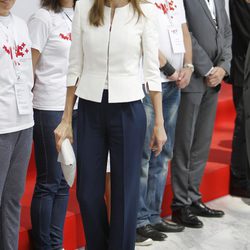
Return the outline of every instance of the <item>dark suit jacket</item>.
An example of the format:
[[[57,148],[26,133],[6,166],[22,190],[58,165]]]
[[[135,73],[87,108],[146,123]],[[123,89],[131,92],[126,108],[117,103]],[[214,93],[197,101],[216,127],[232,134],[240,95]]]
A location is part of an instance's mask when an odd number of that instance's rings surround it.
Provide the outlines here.
[[[243,86],[246,55],[249,44],[250,38],[250,3],[246,2],[246,0],[229,0],[230,16],[233,36],[232,47],[232,51],[233,55],[231,71],[230,78],[230,82],[237,86]]]
[[[184,0],[185,9],[186,11],[187,23],[191,34],[193,50],[193,62],[195,70],[190,83],[183,91],[186,92],[202,92],[206,90],[206,85],[204,82],[204,77],[213,66],[220,66],[224,68],[228,74],[230,71],[230,67],[232,55],[231,50],[231,42],[232,36],[231,29],[225,7],[225,0],[214,0],[216,9],[217,27],[212,17],[205,0]]]

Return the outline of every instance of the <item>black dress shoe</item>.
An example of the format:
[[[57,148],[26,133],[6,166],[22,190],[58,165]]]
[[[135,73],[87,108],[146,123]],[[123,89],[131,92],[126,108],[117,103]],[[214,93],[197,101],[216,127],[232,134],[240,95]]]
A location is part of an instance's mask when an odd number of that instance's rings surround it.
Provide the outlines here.
[[[138,246],[148,246],[153,244],[153,240],[151,238],[147,238],[142,236],[138,234],[136,234],[136,240],[135,245]]]
[[[163,241],[168,237],[165,234],[160,232],[156,230],[149,224],[148,225],[141,227],[137,228],[136,233],[146,238],[150,238],[155,241]]]
[[[203,223],[191,212],[190,207],[186,206],[185,207],[177,208],[179,209],[174,209],[172,213],[172,219],[174,222],[187,227],[194,228],[201,228],[203,227]]]
[[[210,217],[222,217],[224,214],[224,212],[220,210],[218,210],[212,209],[208,207],[200,200],[199,201],[193,202],[190,208],[193,214],[197,215],[195,216]]]
[[[175,224],[177,223],[168,222],[164,220],[161,221],[161,222],[151,226],[153,227],[153,228],[161,232],[169,233],[172,232],[181,232],[183,231],[185,227],[181,225]]]

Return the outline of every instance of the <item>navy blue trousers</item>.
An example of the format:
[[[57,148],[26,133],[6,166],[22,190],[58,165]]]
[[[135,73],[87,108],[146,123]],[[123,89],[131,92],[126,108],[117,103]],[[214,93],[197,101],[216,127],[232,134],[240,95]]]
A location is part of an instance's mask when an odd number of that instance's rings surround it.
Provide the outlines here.
[[[133,250],[135,246],[136,219],[137,215],[139,191],[139,180],[142,152],[145,135],[146,125],[146,117],[142,102],[140,100],[126,103],[108,103],[108,91],[104,90],[102,103],[97,103],[80,99],[78,111],[77,164],[78,168],[77,183],[77,196],[83,220],[87,244],[87,250]],[[111,219],[109,225],[104,196],[105,190],[105,180],[107,159],[108,151],[110,151],[111,171]]]

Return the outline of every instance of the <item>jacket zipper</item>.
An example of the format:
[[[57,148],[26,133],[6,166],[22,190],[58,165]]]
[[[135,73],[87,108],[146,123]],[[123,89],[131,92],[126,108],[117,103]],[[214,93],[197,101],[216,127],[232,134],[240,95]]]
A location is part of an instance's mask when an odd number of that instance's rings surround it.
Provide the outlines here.
[[[109,63],[110,59],[109,61],[110,53],[110,41],[111,37],[112,25],[114,17],[113,15],[113,19],[111,16],[112,19],[110,23],[109,32],[108,46],[107,51],[107,72],[106,81],[108,87],[109,84]]]

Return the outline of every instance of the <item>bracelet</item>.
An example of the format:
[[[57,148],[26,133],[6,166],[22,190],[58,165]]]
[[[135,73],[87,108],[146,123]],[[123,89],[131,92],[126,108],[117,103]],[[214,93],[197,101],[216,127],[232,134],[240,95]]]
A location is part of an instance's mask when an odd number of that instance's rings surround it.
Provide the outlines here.
[[[160,68],[160,71],[167,77],[168,77],[172,76],[175,72],[176,71],[174,67],[168,62],[164,65],[164,66]]]

